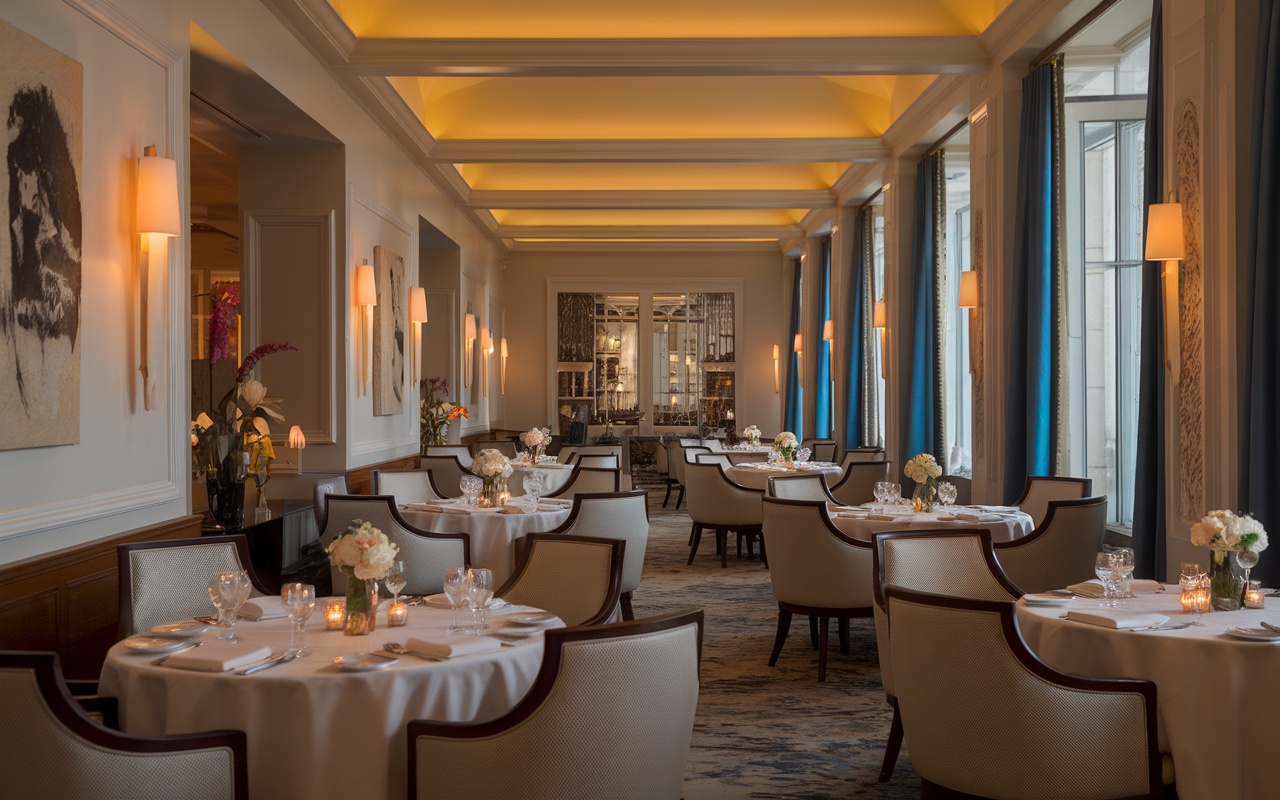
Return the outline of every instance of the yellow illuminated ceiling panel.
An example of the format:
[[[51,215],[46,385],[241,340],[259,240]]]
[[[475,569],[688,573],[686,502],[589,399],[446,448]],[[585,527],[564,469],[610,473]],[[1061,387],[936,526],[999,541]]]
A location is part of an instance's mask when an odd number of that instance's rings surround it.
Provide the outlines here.
[[[784,226],[799,223],[807,209],[687,210],[516,210],[493,209],[492,213],[500,225],[523,226]]]
[[[653,191],[708,190],[817,190],[830,188],[848,165],[843,162],[818,163],[642,163],[569,163],[565,164],[495,163],[457,165],[459,172],[473,190],[501,190],[534,191],[544,190],[609,191],[625,187],[632,190]]]

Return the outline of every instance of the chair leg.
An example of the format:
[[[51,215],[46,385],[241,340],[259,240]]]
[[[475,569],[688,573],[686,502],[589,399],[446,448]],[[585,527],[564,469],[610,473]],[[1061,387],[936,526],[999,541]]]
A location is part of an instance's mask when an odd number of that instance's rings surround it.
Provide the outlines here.
[[[768,561],[764,537],[761,529],[761,531],[756,532],[759,538],[760,548],[760,557],[763,565],[767,570],[768,566]]]
[[[632,592],[623,592],[620,596],[620,603],[623,620],[634,620],[634,615],[632,605]]]
[[[717,535],[720,545],[720,551],[722,563],[722,568],[727,568],[727,529],[719,528],[721,529],[717,529]]]
[[[676,504],[675,509],[678,511],[685,496],[685,487],[681,485]]]
[[[818,619],[816,615],[810,615],[809,618],[810,636],[811,642],[811,649],[815,651],[818,650],[819,645],[818,626]]]
[[[840,652],[845,655],[849,654],[849,618],[845,617],[837,618],[839,643],[840,645]]]
[[[671,482],[669,478],[666,485],[666,493],[662,505],[663,508],[666,508],[670,499],[673,484]]]
[[[889,701],[893,708],[893,716],[887,740],[884,760],[879,778],[879,782],[888,782],[891,778],[896,764],[903,739],[903,730],[901,718],[896,698],[890,698]]]
[[[818,682],[825,682],[826,664],[827,651],[828,647],[829,623],[829,618],[824,617],[820,617],[818,621],[819,629],[819,647]]]
[[[774,647],[770,658],[768,664],[771,667],[775,666],[786,638],[788,634],[792,617],[792,612],[784,609],[780,605],[779,610],[778,623]]]
[[[742,557],[742,553],[743,537],[741,532],[739,531],[736,536],[736,540],[737,558],[740,560]]]
[[[702,530],[702,526],[695,522],[692,527],[691,534],[691,552],[687,563],[690,565],[693,563],[700,541]]]

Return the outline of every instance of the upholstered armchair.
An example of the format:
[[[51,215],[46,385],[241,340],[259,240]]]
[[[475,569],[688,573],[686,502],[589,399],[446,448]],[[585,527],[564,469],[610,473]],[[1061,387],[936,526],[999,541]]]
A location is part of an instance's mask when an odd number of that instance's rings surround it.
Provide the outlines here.
[[[442,591],[445,572],[450,567],[465,566],[470,563],[470,533],[433,533],[416,528],[403,519],[396,506],[396,498],[384,495],[366,496],[356,495],[330,496],[329,526],[321,533],[321,543],[326,546],[357,519],[367,522],[380,529],[399,549],[399,559],[405,562],[407,583],[403,591],[412,595],[434,594]],[[335,593],[345,592],[346,576],[336,568],[331,568]]]
[[[1054,476],[1028,476],[1022,496],[1013,504],[1025,513],[1029,514],[1037,527],[1043,522],[1048,512],[1049,501],[1078,499],[1090,496],[1092,488],[1092,480],[1088,478],[1081,478]]]
[[[686,463],[684,467],[689,494],[689,514],[692,520],[689,564],[693,563],[703,530],[709,528],[715,531],[717,550],[721,554],[722,567],[727,566],[727,534],[732,531],[738,533],[738,551],[740,556],[743,538],[748,541],[751,556],[750,543],[759,535],[762,523],[761,506],[763,491],[740,486],[729,479],[720,464]],[[762,543],[761,553],[762,559],[768,559]]]
[[[632,594],[640,583],[649,534],[649,522],[646,490],[636,490],[628,492],[589,494],[576,494],[569,518],[551,533],[574,534],[626,541],[620,585],[620,604],[623,619],[633,619]]]
[[[873,461],[871,462],[846,462],[843,468],[843,474],[835,484],[830,487],[830,492],[837,502],[846,505],[858,505],[872,501],[874,497],[874,489],[876,482],[889,481],[893,463],[889,461]]]
[[[593,494],[618,492],[621,484],[621,470],[616,468],[588,467],[579,466],[574,468],[573,472],[564,485],[554,492],[542,496],[563,499],[571,499],[580,494]]]
[[[995,558],[1011,581],[1026,593],[1043,592],[1093,578],[1095,557],[1102,547],[1107,517],[1107,498],[1102,496],[1072,500],[1048,501],[1048,510],[1043,522],[1030,534],[1010,541],[993,544]]]
[[[433,485],[438,492],[448,497],[458,497],[462,495],[460,484],[461,478],[472,474],[469,467],[470,459],[465,464],[455,455],[422,455],[419,461],[421,470],[430,472]]]
[[[831,502],[838,503],[831,495],[828,489],[824,475],[818,473],[814,474],[802,474],[770,476],[768,480],[768,496],[783,499],[794,500]]]
[[[542,608],[555,614],[568,625],[594,625],[610,621],[618,605],[626,544],[624,540],[551,533],[535,533],[524,536],[514,573],[495,594],[511,603]]]
[[[446,495],[437,488],[430,470],[382,470],[376,469],[371,472],[372,491],[374,495],[389,495],[395,497],[397,504],[418,503],[434,500],[444,499]]]

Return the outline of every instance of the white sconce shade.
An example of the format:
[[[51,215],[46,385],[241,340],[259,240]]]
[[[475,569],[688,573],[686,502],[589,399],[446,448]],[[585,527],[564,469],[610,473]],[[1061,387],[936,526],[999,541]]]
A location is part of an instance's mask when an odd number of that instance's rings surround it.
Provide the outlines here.
[[[155,145],[148,145],[138,163],[135,226],[141,237],[138,267],[138,283],[136,289],[139,299],[139,368],[143,382],[142,398],[145,410],[157,410],[161,403],[160,388],[167,348],[163,323],[167,304],[169,264],[167,239],[182,234],[182,223],[178,189],[176,160],[157,157]]]
[[[804,378],[803,343],[802,334],[797,333],[794,337],[793,350],[796,354],[797,374],[797,382],[803,388]]]
[[[425,297],[425,289],[422,287],[411,287],[409,291],[409,305],[408,309],[409,321],[412,323],[420,324],[428,322],[428,315]]]
[[[502,394],[505,395],[506,381],[507,373],[508,347],[507,338],[501,337],[499,345],[500,373],[500,389]]]
[[[356,304],[360,306],[376,306],[376,282],[374,268],[368,264],[367,259],[357,267],[355,292]]]
[[[773,362],[774,377],[775,393],[780,393],[780,346],[774,343],[772,352]]]
[[[1165,355],[1172,382],[1176,385],[1180,379],[1180,356],[1179,261],[1185,258],[1185,239],[1181,204],[1176,202],[1148,206],[1147,234],[1145,260],[1163,262],[1162,273],[1165,337]]]
[[[487,396],[488,380],[488,361],[489,357],[494,351],[491,332],[489,328],[481,328],[480,333],[481,377],[482,394]]]
[[[960,274],[958,308],[972,309],[977,308],[978,302],[978,292],[977,275],[976,271],[965,271]]]
[[[468,312],[464,318],[464,348],[463,383],[464,387],[470,387],[472,383],[472,368],[474,344],[477,337],[476,319],[474,313]]]
[[[301,465],[301,450],[306,448],[306,443],[305,436],[300,426],[296,425],[291,427],[288,437],[288,446],[297,451],[296,462],[296,470],[299,474],[302,472]]]
[[[793,347],[793,351],[796,353],[802,353],[802,334],[795,334],[794,338]]]
[[[833,342],[835,338],[835,334],[834,321],[829,319],[824,322],[823,333],[823,341]]]
[[[138,233],[158,234],[171,237],[181,235],[181,218],[178,189],[176,160],[157,157],[155,145],[145,147],[143,157],[139,159],[138,172],[136,227]]]
[[[885,301],[881,300],[876,302],[873,307],[873,328],[883,329],[887,327],[887,310]]]
[[[367,393],[371,360],[372,335],[370,329],[372,318],[368,310],[377,304],[376,281],[374,269],[365,258],[356,268],[354,287],[354,298],[359,310],[358,327],[358,342],[359,396]]]
[[[408,318],[413,327],[410,336],[409,358],[411,367],[410,374],[410,379],[413,384],[417,383],[419,379],[421,344],[421,326],[428,321],[428,316],[425,297],[425,289],[421,287],[409,287]]]

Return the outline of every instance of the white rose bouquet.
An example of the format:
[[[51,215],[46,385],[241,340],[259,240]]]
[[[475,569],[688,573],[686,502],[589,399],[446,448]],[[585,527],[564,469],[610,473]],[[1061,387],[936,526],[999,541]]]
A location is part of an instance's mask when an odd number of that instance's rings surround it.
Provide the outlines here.
[[[1205,547],[1217,551],[1245,551],[1259,553],[1268,547],[1268,539],[1264,528],[1257,520],[1248,514],[1240,515],[1228,510],[1216,510],[1210,512],[1198,522],[1192,525],[1190,532],[1192,545]]]
[[[509,477],[512,473],[512,467],[509,459],[496,449],[485,449],[474,459],[471,465],[471,472],[489,483],[499,478]]]
[[[746,427],[743,432],[743,437],[753,445],[758,445],[762,435],[761,430],[755,425],[753,424]]]
[[[544,448],[550,444],[552,440],[548,428],[542,427],[534,427],[520,435],[520,442],[528,449],[530,463],[535,464],[541,459]]]
[[[938,496],[937,478],[942,475],[942,470],[933,455],[928,453],[921,453],[911,458],[907,463],[904,469],[904,475],[916,483],[912,498],[913,509],[918,512],[927,512],[933,510],[933,505]]]
[[[795,460],[799,446],[799,442],[793,432],[785,431],[778,434],[775,438],[773,444],[773,450],[778,453],[782,461],[787,462],[791,462]]]
[[[371,523],[355,519],[344,533],[333,540],[326,549],[332,564],[345,574],[360,580],[380,580],[384,578],[396,559],[398,548],[380,529],[373,527]]]

